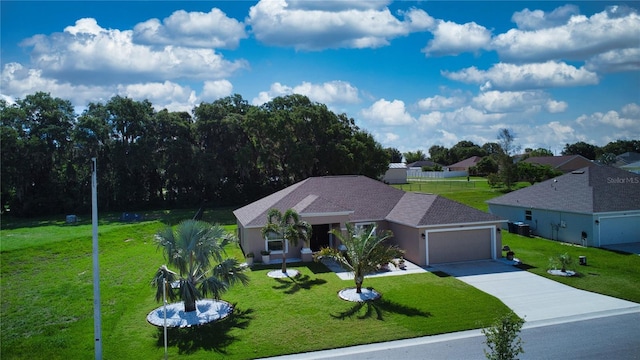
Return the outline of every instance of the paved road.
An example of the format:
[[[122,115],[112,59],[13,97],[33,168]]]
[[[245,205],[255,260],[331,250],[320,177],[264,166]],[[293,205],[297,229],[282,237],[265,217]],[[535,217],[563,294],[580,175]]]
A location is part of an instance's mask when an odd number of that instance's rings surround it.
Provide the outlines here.
[[[521,333],[525,353],[520,355],[520,359],[568,359],[597,360],[606,359],[625,360],[640,359],[640,311],[625,314],[602,317],[579,321],[558,323],[542,322],[526,324]],[[450,360],[462,359],[466,360],[485,359],[483,351],[486,347],[483,342],[485,338],[478,329],[464,332],[360,346],[310,353],[278,357],[281,360],[297,359],[370,360],[405,359],[445,359]]]

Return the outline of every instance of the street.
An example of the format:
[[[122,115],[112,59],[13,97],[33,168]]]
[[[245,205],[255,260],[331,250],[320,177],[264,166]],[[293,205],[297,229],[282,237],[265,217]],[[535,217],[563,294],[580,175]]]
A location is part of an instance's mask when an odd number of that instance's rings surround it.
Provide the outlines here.
[[[524,353],[519,355],[520,359],[572,359],[593,360],[608,359],[623,360],[640,359],[640,311],[627,314],[610,316],[550,325],[526,324],[520,334],[523,341]],[[486,359],[482,349],[487,349],[483,343],[485,339],[478,329],[459,333],[404,340],[310,353],[285,356],[278,359],[342,359],[346,360],[421,359]]]

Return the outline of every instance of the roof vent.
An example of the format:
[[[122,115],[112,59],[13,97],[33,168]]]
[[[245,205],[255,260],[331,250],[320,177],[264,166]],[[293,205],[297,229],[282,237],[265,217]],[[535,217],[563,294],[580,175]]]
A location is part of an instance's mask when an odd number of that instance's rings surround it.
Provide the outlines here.
[[[570,173],[574,174],[584,174],[585,171],[583,170],[575,170]]]

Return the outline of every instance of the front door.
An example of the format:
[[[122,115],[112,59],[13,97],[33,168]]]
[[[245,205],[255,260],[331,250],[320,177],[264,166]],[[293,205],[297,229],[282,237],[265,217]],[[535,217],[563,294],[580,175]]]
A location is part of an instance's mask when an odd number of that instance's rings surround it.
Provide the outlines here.
[[[330,224],[322,224],[320,225],[312,225],[312,234],[310,242],[310,247],[312,251],[319,251],[323,247],[329,247],[330,245],[329,239]]]

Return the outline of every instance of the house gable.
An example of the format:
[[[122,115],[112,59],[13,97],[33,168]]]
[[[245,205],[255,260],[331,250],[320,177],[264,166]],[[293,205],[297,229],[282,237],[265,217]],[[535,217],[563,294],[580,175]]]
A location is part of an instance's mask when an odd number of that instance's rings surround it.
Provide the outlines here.
[[[640,209],[640,178],[629,172],[611,167],[601,166],[594,166],[581,169],[504,195],[487,201],[490,206],[494,204],[524,208],[542,209],[580,213],[591,213],[636,210]]]

